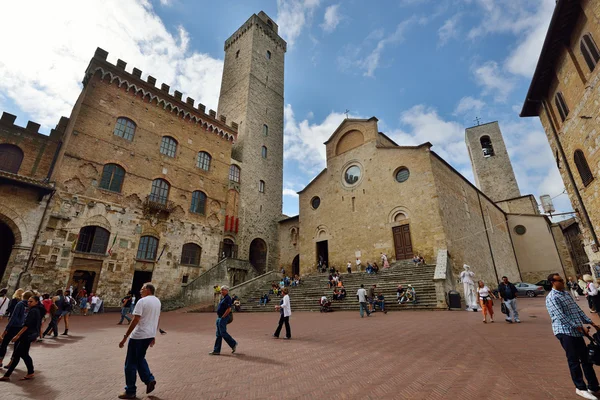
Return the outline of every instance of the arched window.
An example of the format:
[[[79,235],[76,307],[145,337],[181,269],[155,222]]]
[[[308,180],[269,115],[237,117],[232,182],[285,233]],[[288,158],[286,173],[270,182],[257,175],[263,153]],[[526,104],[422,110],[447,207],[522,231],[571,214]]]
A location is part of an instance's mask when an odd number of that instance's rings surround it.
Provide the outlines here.
[[[0,169],[7,172],[17,174],[21,165],[24,155],[23,151],[17,146],[10,144],[0,144]]]
[[[202,169],[206,171],[210,171],[211,155],[206,152],[203,151],[198,153],[197,160],[197,166]]]
[[[260,193],[264,193],[265,191],[265,182],[262,180],[260,180],[259,183],[259,191]]]
[[[590,169],[584,154],[582,150],[576,150],[574,154],[574,161],[580,176],[584,185],[588,186],[594,178],[591,170]]]
[[[162,139],[160,149],[160,153],[165,155],[169,157],[175,157],[177,148],[177,142],[174,138],[167,136],[163,136]]]
[[[494,156],[494,152],[491,140],[489,136],[483,136],[479,139],[481,144],[484,157],[487,157]]]
[[[168,198],[170,187],[169,183],[162,179],[155,179],[152,183],[151,193],[149,199],[154,202],[162,204],[166,204]]]
[[[600,60],[600,53],[590,33],[583,36],[580,42],[580,49],[588,67],[590,70],[590,72],[594,70],[596,65]]]
[[[267,148],[266,146],[262,146],[262,150],[261,152],[262,158],[266,159],[267,157]]]
[[[201,251],[201,247],[194,243],[188,243],[183,245],[181,259],[181,265],[200,266]]]
[[[108,230],[98,226],[87,226],[80,229],[77,242],[76,251],[88,253],[105,254],[108,244],[110,234]]]
[[[264,124],[263,127],[263,134],[264,136],[268,136],[268,125]]]
[[[108,190],[115,192],[121,192],[123,182],[125,174],[125,170],[120,166],[116,164],[105,164],[103,170],[102,175],[99,186],[100,188]]]
[[[561,119],[564,123],[569,112],[569,110],[567,106],[563,96],[561,92],[557,92],[555,96],[555,105],[559,113]]]
[[[158,247],[158,239],[152,236],[142,236],[140,239],[136,258],[143,260],[150,260],[155,261]]]
[[[271,52],[267,50],[266,54],[266,58],[269,59],[271,59]]]
[[[206,201],[207,195],[201,191],[194,191],[192,194],[192,198],[190,210],[191,212],[201,214],[205,214]]]
[[[115,126],[114,135],[121,137],[127,140],[132,141],[135,133],[136,128],[136,124],[128,118],[123,117],[119,117]]]
[[[229,174],[229,180],[234,182],[239,183],[240,181],[240,168],[236,165],[232,164],[230,167]]]

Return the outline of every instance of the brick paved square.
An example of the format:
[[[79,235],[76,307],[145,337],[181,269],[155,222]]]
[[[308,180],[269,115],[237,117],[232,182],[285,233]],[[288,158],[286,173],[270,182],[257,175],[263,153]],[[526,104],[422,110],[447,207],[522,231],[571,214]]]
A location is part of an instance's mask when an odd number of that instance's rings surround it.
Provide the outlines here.
[[[163,313],[160,326],[169,333],[157,338],[157,345],[148,351],[148,361],[158,383],[153,396],[145,396],[145,386],[141,384],[139,397],[153,400],[210,399],[351,399],[561,399],[576,398],[563,351],[552,333],[543,298],[518,299],[523,324],[505,324],[496,303],[497,323],[483,325],[480,313],[419,311],[392,312],[361,319],[357,312],[311,313],[293,313],[291,320],[293,341],[271,338],[278,319],[278,313],[237,313],[229,331],[239,343],[238,353],[231,355],[225,343],[221,357],[208,356],[214,342],[214,314]],[[115,399],[124,387],[123,364],[126,350],[117,347],[127,326],[116,326],[119,314],[104,314],[95,317],[72,317],[72,336],[46,340],[42,345],[34,345],[31,352],[36,368],[36,380],[28,382],[17,381],[25,373],[23,364],[16,370],[10,383],[0,382],[0,399]]]

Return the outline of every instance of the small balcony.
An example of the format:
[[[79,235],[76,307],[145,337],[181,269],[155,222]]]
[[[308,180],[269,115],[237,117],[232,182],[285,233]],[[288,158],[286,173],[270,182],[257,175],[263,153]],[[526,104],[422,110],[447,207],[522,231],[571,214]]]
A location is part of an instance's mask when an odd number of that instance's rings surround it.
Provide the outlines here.
[[[143,203],[143,210],[145,214],[152,214],[161,213],[170,214],[176,207],[174,202],[170,201],[165,198],[151,194],[146,197]]]

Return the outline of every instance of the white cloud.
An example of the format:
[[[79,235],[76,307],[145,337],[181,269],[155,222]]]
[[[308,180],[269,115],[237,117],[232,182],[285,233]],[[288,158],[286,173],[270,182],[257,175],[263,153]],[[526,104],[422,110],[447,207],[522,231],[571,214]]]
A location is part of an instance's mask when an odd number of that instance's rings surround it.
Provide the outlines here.
[[[312,16],[315,9],[319,6],[320,0],[277,0],[277,10],[278,8],[277,22],[279,26],[279,33],[287,42],[290,47],[293,47],[295,41],[302,31],[302,30],[307,22]]]
[[[172,0],[160,0],[160,4],[164,6],[168,6],[172,4]]]
[[[324,21],[321,25],[322,29],[326,32],[330,33],[334,31],[339,23],[342,21],[342,17],[339,13],[340,4],[335,4],[337,5],[332,5],[327,7],[324,16]]]
[[[457,115],[463,115],[471,112],[475,113],[479,113],[486,104],[485,102],[479,99],[474,98],[470,96],[465,97],[461,98],[455,109],[454,114]]]
[[[128,62],[127,70],[131,71],[134,66],[157,78],[159,84],[163,82],[210,107],[217,107],[223,62],[204,54],[189,50],[189,36],[183,28],[179,27],[176,35],[170,33],[147,1],[141,0],[124,2],[116,0],[108,0],[101,3],[72,0],[61,3],[62,7],[58,8],[51,2],[40,0],[31,2],[0,2],[0,15],[28,15],[28,21],[36,30],[23,31],[21,21],[17,18],[7,18],[0,26],[0,37],[8,38],[20,31],[19,40],[1,40],[0,53],[11,55],[0,62],[0,91],[23,111],[31,115],[32,119],[46,127],[54,127],[61,115],[68,116],[81,90],[81,82],[85,69],[97,46],[109,51],[109,61],[115,63],[118,57]]]
[[[458,23],[461,17],[460,13],[455,15],[445,21],[445,23],[439,28],[438,33],[439,42],[438,40],[438,46],[443,46],[451,39],[458,38]]]
[[[284,188],[283,191],[283,196],[299,197],[297,191],[289,188]]]
[[[490,33],[509,33],[518,34],[529,29],[536,24],[536,11],[540,4],[544,2],[554,3],[554,0],[536,0],[525,2],[510,0],[468,0],[469,3],[474,3],[479,6],[480,10],[481,20],[480,24],[470,30],[467,36],[471,39],[477,39]]]
[[[502,102],[507,100],[507,98],[514,88],[514,80],[503,72],[496,61],[488,61],[483,64],[474,68],[473,72],[476,84],[483,87],[483,95],[492,95],[496,101]]]

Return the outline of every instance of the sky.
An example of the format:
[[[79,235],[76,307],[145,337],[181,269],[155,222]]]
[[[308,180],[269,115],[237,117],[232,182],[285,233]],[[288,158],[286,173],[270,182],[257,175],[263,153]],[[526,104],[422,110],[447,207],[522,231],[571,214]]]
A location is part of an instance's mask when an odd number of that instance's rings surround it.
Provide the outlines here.
[[[285,64],[285,100],[283,213],[294,216],[298,211],[298,191],[303,189],[325,166],[325,142],[349,112],[351,118],[379,118],[379,129],[402,146],[431,142],[434,150],[472,182],[473,176],[464,138],[465,127],[498,120],[522,194],[551,195],[558,213],[572,210],[539,119],[518,117],[531,80],[556,0],[386,0],[374,1],[344,0],[231,0],[227,1],[157,0],[62,0],[59,8],[56,3],[42,0],[0,1],[0,15],[13,15],[0,24],[0,93],[0,110],[17,115],[17,124],[24,125],[30,120],[40,123],[45,133],[55,126],[61,116],[68,116],[82,86],[80,80],[97,46],[109,51],[108,61],[126,60],[128,72],[135,67],[157,78],[157,85],[163,82],[211,108],[217,110],[224,55],[223,42],[254,13],[264,11],[279,24],[279,33],[288,43]]]

